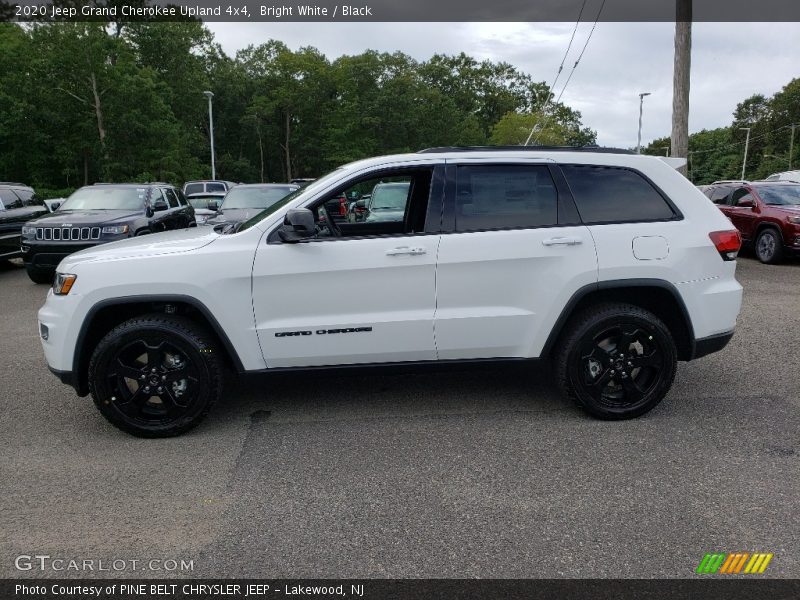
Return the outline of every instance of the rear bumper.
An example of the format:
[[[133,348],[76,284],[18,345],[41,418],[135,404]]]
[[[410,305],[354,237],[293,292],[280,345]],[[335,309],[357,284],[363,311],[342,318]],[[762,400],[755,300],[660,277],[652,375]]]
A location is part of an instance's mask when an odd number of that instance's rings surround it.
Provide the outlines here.
[[[691,360],[697,359],[719,351],[726,347],[735,333],[732,331],[695,340]]]

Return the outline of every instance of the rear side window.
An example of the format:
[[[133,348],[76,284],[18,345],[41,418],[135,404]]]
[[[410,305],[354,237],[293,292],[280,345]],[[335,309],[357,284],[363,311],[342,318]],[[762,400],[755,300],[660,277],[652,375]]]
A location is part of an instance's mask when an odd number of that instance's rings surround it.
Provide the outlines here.
[[[176,196],[172,190],[167,188],[163,190],[168,202],[170,208],[178,208],[178,200]]]
[[[186,185],[185,188],[184,193],[187,195],[204,192],[204,183],[192,183]]]
[[[629,169],[610,167],[579,165],[563,165],[562,169],[572,192],[582,220],[586,224],[597,223],[653,221],[672,219],[676,215],[671,207],[656,189],[643,176]]]
[[[718,204],[722,205],[727,204],[727,199],[730,193],[730,187],[718,187],[713,189],[713,191],[709,197],[714,204]]]
[[[558,198],[555,185],[547,167],[542,165],[482,165],[482,166],[458,166],[455,205],[455,230],[460,232],[511,228],[536,227],[554,225],[558,223]]]

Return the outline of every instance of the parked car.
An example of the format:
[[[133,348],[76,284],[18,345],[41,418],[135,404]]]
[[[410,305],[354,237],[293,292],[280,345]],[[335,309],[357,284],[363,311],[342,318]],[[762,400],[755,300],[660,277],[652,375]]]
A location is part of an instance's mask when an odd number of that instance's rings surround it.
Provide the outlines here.
[[[220,192],[225,193],[238,184],[234,182],[223,180],[197,180],[185,182],[182,192],[187,196],[199,193]]]
[[[204,225],[210,219],[216,217],[225,196],[225,192],[205,192],[187,195],[187,200],[195,210],[195,218],[198,225]]]
[[[0,182],[0,261],[21,257],[21,230],[26,221],[49,212],[43,202],[37,198],[33,189],[22,184],[7,182]]]
[[[756,181],[745,184],[729,184],[719,185],[706,193],[735,226],[741,234],[744,242],[753,245],[757,257],[761,262],[771,264],[780,262],[785,254],[800,254],[800,184],[786,181]]]
[[[493,364],[547,359],[560,390],[588,413],[602,419],[634,418],[656,407],[672,386],[678,364],[722,349],[732,337],[743,293],[734,275],[741,240],[736,228],[673,167],[686,161],[607,150],[545,150],[533,147],[474,149],[439,148],[417,153],[367,159],[339,168],[235,228],[201,228],[163,234],[152,240],[129,240],[72,254],[59,265],[53,289],[38,314],[38,331],[49,368],[82,396],[91,394],[99,411],[113,425],[136,436],[151,437],[175,436],[199,424],[222,394],[225,365],[242,374],[306,369],[382,365]],[[410,183],[402,221],[342,223],[321,220],[327,202],[345,192],[385,180]]]
[[[379,183],[373,189],[371,196],[366,205],[366,213],[364,219],[365,222],[374,222],[403,221],[405,211],[410,188],[409,182],[398,182],[396,183]]]
[[[792,170],[773,174],[767,177],[764,181],[787,181],[796,183],[800,183],[800,170]]]
[[[371,197],[371,193],[365,193],[355,200],[349,203],[347,211],[347,218],[348,222],[354,223],[363,221],[367,212],[367,205]]]
[[[235,187],[226,194],[216,216],[207,220],[205,224],[214,226],[223,223],[234,225],[247,220],[284,199],[288,195],[298,190],[300,186],[291,184],[243,184]]]
[[[109,242],[146,234],[195,226],[194,210],[188,203],[180,190],[164,183],[144,183],[140,184],[97,184],[80,188],[65,201],[56,212],[26,222],[22,229],[22,256],[29,276],[35,283],[50,283],[60,261],[74,252]]]

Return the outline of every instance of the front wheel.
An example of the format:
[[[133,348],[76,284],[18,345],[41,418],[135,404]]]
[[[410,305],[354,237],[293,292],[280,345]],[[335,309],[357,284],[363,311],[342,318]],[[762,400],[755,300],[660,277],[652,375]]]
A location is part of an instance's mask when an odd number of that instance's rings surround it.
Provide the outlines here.
[[[561,337],[555,354],[557,383],[565,395],[571,398],[583,409],[596,418],[611,420],[634,418],[651,410],[665,397],[673,382],[677,366],[677,353],[674,341],[666,325],[652,313],[637,306],[622,304],[605,304],[585,311],[572,320],[565,334]]]
[[[769,264],[774,264],[781,261],[783,252],[782,240],[778,232],[774,229],[770,228],[766,228],[761,231],[756,238],[755,249],[757,257],[762,263]]]
[[[139,437],[165,437],[179,435],[198,425],[207,415],[211,407],[221,396],[223,380],[221,361],[212,335],[192,321],[179,317],[159,315],[148,315],[127,321],[116,327],[101,340],[91,357],[88,374],[89,389],[98,409],[106,419],[121,430]]]

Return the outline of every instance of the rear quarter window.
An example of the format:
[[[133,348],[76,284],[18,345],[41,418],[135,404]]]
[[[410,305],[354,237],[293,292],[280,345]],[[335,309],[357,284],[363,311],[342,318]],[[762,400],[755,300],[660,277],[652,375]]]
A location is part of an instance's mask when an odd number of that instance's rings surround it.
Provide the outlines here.
[[[562,170],[566,178],[583,222],[589,224],[669,220],[675,218],[675,212],[658,190],[644,177],[635,171],[625,168],[583,165],[561,165]]]

